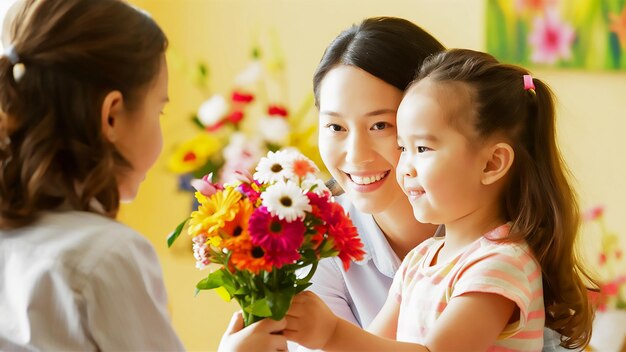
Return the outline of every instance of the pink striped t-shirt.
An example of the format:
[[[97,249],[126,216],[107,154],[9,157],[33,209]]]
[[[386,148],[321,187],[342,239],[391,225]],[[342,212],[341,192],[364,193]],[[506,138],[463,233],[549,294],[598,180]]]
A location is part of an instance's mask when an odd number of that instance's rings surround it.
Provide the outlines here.
[[[444,239],[434,237],[425,241],[407,255],[400,266],[390,290],[390,294],[396,296],[400,304],[400,310],[396,340],[423,344],[428,333],[451,300],[458,296],[471,292],[481,292],[497,294],[505,297],[516,303],[519,308],[520,315],[518,320],[507,325],[489,351],[538,351],[542,350],[545,315],[544,308],[541,269],[525,242],[501,243],[492,240],[508,235],[510,228],[509,224],[505,224],[486,234],[470,245],[465,251],[449,261],[431,265],[433,258],[444,244]]]

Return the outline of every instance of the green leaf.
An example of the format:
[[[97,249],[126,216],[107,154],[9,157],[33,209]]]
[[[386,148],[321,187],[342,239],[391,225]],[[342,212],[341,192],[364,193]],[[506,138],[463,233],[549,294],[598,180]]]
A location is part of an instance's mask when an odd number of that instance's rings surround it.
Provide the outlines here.
[[[224,274],[223,270],[219,270],[211,273],[205,278],[201,280],[197,283],[196,288],[200,290],[205,290],[214,289],[220,287],[224,285]]]
[[[167,242],[168,248],[171,247],[175,240],[178,238],[189,218],[187,218],[177,226],[175,230],[167,237]]]
[[[307,283],[299,285],[296,287],[295,292],[297,294],[303,291],[314,283],[310,282],[307,282]]]
[[[194,124],[195,125],[200,128],[204,130],[205,128],[205,127],[199,119],[198,115],[197,114],[193,114],[191,119]]]
[[[293,298],[296,293],[296,288],[293,286],[289,286],[287,287],[283,287],[278,290],[266,290],[266,299],[270,308],[272,313],[271,316],[273,320],[279,320],[283,318],[286,314],[290,306],[291,302]]]
[[[272,312],[269,306],[268,301],[264,298],[254,302],[254,303],[244,308],[245,311],[259,317],[268,317],[272,316]]]

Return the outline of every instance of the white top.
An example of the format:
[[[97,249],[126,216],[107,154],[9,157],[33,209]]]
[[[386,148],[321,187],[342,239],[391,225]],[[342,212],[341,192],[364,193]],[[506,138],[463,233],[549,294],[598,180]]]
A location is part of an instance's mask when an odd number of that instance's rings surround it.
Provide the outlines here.
[[[391,247],[371,214],[364,213],[355,208],[350,202],[346,195],[336,197],[337,202],[341,204],[357,229],[366,254],[360,262],[352,262],[348,271],[344,270],[341,260],[337,257],[326,258],[320,261],[316,272],[311,280],[312,284],[309,289],[321,298],[337,316],[363,327],[367,327],[382,307],[386,299],[395,274],[401,264],[400,260]]]
[[[167,299],[160,266],[154,249],[147,240],[126,226],[106,217],[86,212],[46,212],[32,225],[14,230],[0,232],[0,350],[21,351],[46,350],[80,351],[111,350],[163,350],[174,351],[185,350],[170,324],[167,309]]]

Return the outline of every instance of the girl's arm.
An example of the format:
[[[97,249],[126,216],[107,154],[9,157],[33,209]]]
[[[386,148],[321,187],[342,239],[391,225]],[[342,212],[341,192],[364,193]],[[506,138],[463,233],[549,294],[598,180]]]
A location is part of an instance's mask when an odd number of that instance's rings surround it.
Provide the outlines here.
[[[383,306],[375,318],[367,328],[367,331],[377,336],[384,337],[389,339],[396,340],[396,334],[400,309],[398,297],[393,291],[390,291],[386,300]]]
[[[429,332],[424,345],[396,341],[388,338],[377,336],[361,329],[335,316],[319,298],[310,292],[305,292],[295,297],[287,316],[287,327],[284,331],[285,337],[309,348],[333,351],[350,350],[378,351],[383,350],[406,351],[473,350],[485,350],[494,343],[497,337],[503,330],[515,310],[515,303],[499,295],[482,293],[470,293],[454,298]],[[388,334],[389,329],[374,325],[374,329]],[[384,317],[376,318],[376,325],[384,323]],[[391,314],[393,311],[387,311],[383,314]],[[398,322],[396,318],[391,320]]]
[[[377,336],[364,330],[357,326],[334,315],[321,299],[312,292],[305,291],[294,297],[291,307],[287,314],[287,326],[282,333],[286,338],[310,349],[322,349],[326,351],[360,350],[365,351],[379,351],[383,350],[406,351],[422,351],[427,352],[428,350],[422,346],[414,344],[400,342]]]

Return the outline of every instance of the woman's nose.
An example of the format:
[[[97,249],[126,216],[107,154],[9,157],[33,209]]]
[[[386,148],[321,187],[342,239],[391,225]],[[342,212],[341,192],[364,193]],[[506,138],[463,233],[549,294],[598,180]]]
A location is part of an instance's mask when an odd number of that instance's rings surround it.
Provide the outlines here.
[[[349,138],[349,140],[346,146],[346,161],[351,164],[354,165],[366,164],[374,160],[376,151],[373,149],[374,143],[371,142],[367,136],[362,133],[354,132]]]

